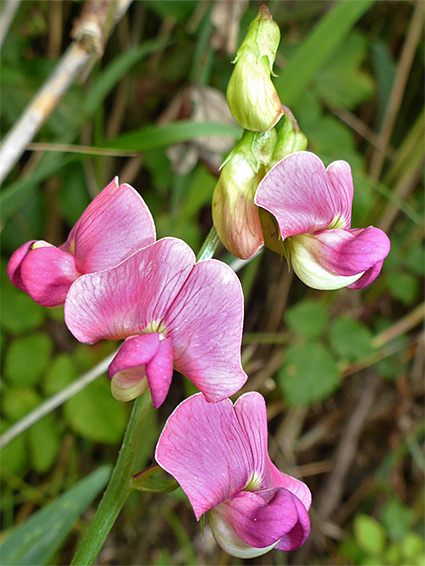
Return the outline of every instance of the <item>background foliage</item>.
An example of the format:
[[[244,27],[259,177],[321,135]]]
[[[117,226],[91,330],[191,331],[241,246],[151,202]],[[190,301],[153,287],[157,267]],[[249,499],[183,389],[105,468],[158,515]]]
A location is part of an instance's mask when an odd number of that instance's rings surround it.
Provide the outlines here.
[[[275,67],[275,81],[281,100],[293,111],[313,150],[327,163],[338,158],[350,161],[355,180],[353,227],[378,226],[388,232],[393,246],[378,280],[363,291],[316,292],[305,287],[288,270],[280,258],[267,250],[243,267],[221,248],[218,257],[238,268],[245,293],[246,313],[243,359],[249,378],[245,390],[259,390],[268,400],[271,457],[281,470],[306,480],[313,493],[312,535],[305,547],[288,556],[274,551],[254,561],[259,564],[422,564],[424,559],[423,524],[424,420],[423,335],[418,328],[423,318],[424,230],[422,179],[424,130],[423,109],[423,38],[415,35],[414,22],[424,17],[420,2],[318,2],[308,1],[269,1],[269,7],[283,34]],[[111,36],[102,60],[66,93],[4,185],[1,200],[2,223],[2,432],[101,360],[117,346],[108,342],[89,347],[77,343],[65,328],[61,310],[43,309],[9,283],[4,269],[11,252],[28,239],[44,239],[59,245],[92,197],[116,175],[138,189],[153,212],[159,236],[183,237],[197,252],[211,225],[210,203],[220,161],[241,133],[233,123],[219,123],[225,113],[222,99],[204,88],[208,86],[224,93],[232,68],[230,60],[260,4],[240,2],[240,24],[235,10],[218,19],[215,2],[142,0],[134,2]],[[93,513],[90,502],[104,487],[109,465],[113,465],[128,417],[128,407],[113,400],[104,375],[7,445],[1,452],[3,559],[9,564],[67,564]],[[99,564],[241,564],[218,549],[206,525],[204,538],[182,491],[163,496],[133,493],[99,557]],[[6,134],[54,68],[68,45],[73,20],[80,14],[82,2],[22,1],[2,47],[1,131]],[[165,405],[152,418],[140,457],[140,470],[151,462],[155,444],[166,417],[193,387],[185,378],[175,379]],[[15,554],[23,539],[34,554]],[[60,537],[51,528],[62,517]],[[236,8],[232,2],[222,2],[223,10]],[[89,146],[75,152],[69,145]]]

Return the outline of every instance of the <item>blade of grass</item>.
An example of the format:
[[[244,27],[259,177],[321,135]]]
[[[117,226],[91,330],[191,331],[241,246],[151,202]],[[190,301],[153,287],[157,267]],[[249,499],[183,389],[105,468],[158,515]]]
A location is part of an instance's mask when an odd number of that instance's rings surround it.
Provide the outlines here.
[[[344,40],[354,25],[373,4],[375,0],[358,0],[354,1],[339,1],[329,13],[323,16],[310,35],[300,46],[290,60],[287,67],[275,81],[276,88],[283,103],[287,106],[293,105],[310,81]]]

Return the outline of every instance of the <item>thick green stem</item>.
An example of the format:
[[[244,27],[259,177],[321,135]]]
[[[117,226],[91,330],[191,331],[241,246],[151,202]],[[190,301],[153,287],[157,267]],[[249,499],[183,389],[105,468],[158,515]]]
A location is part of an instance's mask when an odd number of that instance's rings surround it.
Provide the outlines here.
[[[95,515],[80,546],[77,551],[71,564],[76,565],[91,565],[98,555],[115,521],[132,490],[131,482],[134,472],[135,459],[142,439],[147,416],[152,405],[150,393],[148,389],[143,395],[135,400],[132,411],[119,455],[108,486]]]

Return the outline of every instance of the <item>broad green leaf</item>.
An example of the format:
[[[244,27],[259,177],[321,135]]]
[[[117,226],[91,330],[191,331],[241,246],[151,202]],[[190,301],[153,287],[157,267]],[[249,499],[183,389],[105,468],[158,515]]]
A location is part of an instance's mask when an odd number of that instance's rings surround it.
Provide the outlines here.
[[[317,402],[322,401],[328,397],[338,388],[340,381],[338,369],[332,357],[323,345],[317,342],[299,344],[287,349],[285,356],[284,363],[278,374],[278,380],[283,392],[284,397],[289,406],[305,406]]]
[[[35,385],[39,382],[47,368],[53,347],[52,339],[45,333],[39,332],[17,339],[11,344],[6,353],[5,364],[5,374],[9,380],[24,385]]]
[[[69,400],[64,404],[64,414],[67,421],[74,431],[84,437],[90,440],[110,444],[115,444],[121,439],[127,422],[128,411],[126,405],[115,400],[111,395],[109,380],[101,377]]]
[[[65,352],[60,352],[54,359],[43,381],[43,389],[46,395],[52,395],[62,390],[78,377],[78,373],[74,357],[70,354]]]
[[[327,312],[325,306],[317,301],[309,300],[304,300],[289,308],[286,312],[284,318],[287,325],[293,332],[307,338],[312,338],[319,337],[323,332],[326,326],[328,319]]]
[[[110,475],[110,466],[103,466],[68,490],[57,499],[34,514],[22,525],[13,531],[0,548],[2,563],[11,566],[17,565],[40,566],[48,563],[66,539],[75,522],[105,486]]]
[[[394,497],[391,497],[386,503],[381,512],[380,517],[383,525],[388,532],[390,538],[396,541],[401,541],[407,534],[414,518],[414,511],[402,503]]]
[[[4,415],[13,422],[16,422],[25,416],[39,405],[42,401],[40,395],[33,389],[29,387],[24,387],[17,385],[6,386],[2,394],[2,410]]]
[[[389,273],[387,283],[388,287],[394,297],[407,305],[411,305],[416,299],[420,291],[420,286],[418,278],[408,273],[400,272],[396,272],[394,273]]]
[[[378,521],[371,517],[361,514],[357,514],[354,519],[354,535],[360,547],[366,552],[377,558],[384,552],[386,539],[385,531]]]
[[[28,432],[29,444],[30,442],[31,459],[34,470],[40,473],[44,473],[48,471],[55,461],[59,452],[61,440],[61,435],[55,417],[50,413],[31,427]]]
[[[329,61],[321,70],[315,78],[315,88],[321,99],[326,103],[332,107],[339,108],[352,109],[371,97],[374,89],[374,85],[370,76],[359,68],[367,53],[367,42],[365,37],[359,33],[351,33],[342,44],[339,50],[334,53]]]
[[[334,321],[331,327],[329,334],[329,342],[340,357],[352,361],[356,361],[369,355],[373,352],[372,339],[372,335],[369,329],[362,323],[355,320],[344,318],[339,318]]]
[[[28,461],[28,451],[26,442],[27,440],[27,433],[23,433],[13,439],[5,446],[0,450],[1,470],[4,472],[9,472],[13,474],[20,474],[25,467]],[[2,434],[11,426],[4,421],[0,421],[0,430]],[[1,550],[0,555],[1,557]]]
[[[298,48],[290,60],[284,71],[279,73],[279,77],[274,81],[282,103],[291,107],[300,95],[307,87],[316,74],[337,50],[346,39],[352,27],[373,4],[375,0],[358,0],[354,2],[341,1],[333,4],[332,8],[319,22],[307,38]]]
[[[409,532],[400,543],[401,551],[404,558],[408,560],[414,560],[418,557],[424,554],[425,547],[423,538],[418,534],[413,532]]]
[[[46,309],[34,302],[28,294],[12,286],[9,282],[2,288],[1,301],[1,325],[4,330],[12,334],[22,334],[37,328],[43,323],[46,315]]]

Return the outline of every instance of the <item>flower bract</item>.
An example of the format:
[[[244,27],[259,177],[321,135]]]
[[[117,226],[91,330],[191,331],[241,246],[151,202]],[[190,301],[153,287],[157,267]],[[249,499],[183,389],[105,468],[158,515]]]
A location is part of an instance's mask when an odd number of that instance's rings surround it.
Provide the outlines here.
[[[251,392],[243,395],[233,404],[228,398],[216,404],[208,404],[201,395],[197,394],[182,402],[170,416],[163,430],[156,449],[156,459],[159,465],[176,478],[188,497],[198,520],[204,513],[208,513],[212,531],[218,543],[229,554],[243,558],[252,558],[263,554],[273,548],[286,551],[293,550],[305,543],[310,531],[308,512],[311,504],[311,493],[304,483],[279,471],[269,458],[267,447],[267,417],[264,399],[259,393]]]
[[[390,243],[386,234],[377,228],[351,229],[351,210],[353,195],[353,184],[350,166],[344,161],[335,161],[326,168],[320,159],[312,153],[303,151],[287,156],[273,167],[260,183],[255,196],[255,203],[270,213],[275,217],[286,254],[295,272],[302,281],[311,287],[318,289],[337,289],[347,286],[353,289],[363,288],[372,282],[379,274],[384,260],[390,249]]]
[[[212,259],[195,263],[194,253],[183,241],[173,238],[165,238],[140,250],[115,267],[80,277],[71,287],[65,303],[65,322],[76,338],[84,343],[94,343],[101,339],[126,340],[109,367],[113,396],[119,400],[129,401],[142,393],[146,388],[150,388],[154,407],[159,407],[166,397],[171,381],[174,367],[189,378],[202,392],[209,402],[215,402],[237,392],[248,378],[241,366],[240,352],[243,320],[243,296],[240,283],[234,272],[222,262]]]
[[[21,246],[12,256],[8,264],[7,272],[10,280],[15,286],[28,293],[34,301],[44,306],[51,307],[63,304],[71,284],[83,274],[97,271],[114,266],[139,249],[153,243],[156,238],[154,223],[150,211],[141,197],[130,185],[125,184],[119,185],[117,177],[103,189],[90,204],[72,229],[65,243],[58,248],[44,241],[30,241]]]

